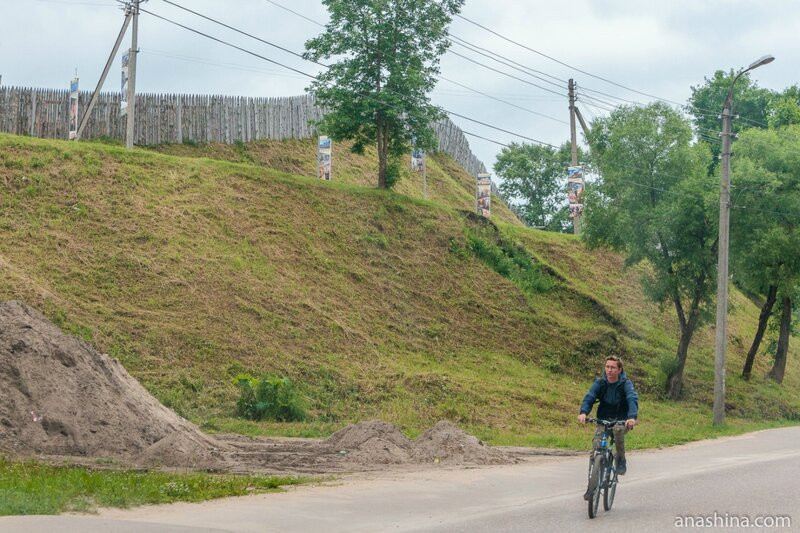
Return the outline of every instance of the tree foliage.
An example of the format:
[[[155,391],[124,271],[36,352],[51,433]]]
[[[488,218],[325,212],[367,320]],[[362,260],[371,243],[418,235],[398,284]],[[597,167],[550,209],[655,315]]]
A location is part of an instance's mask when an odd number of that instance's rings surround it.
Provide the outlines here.
[[[699,137],[704,136],[714,138],[721,129],[721,114],[726,97],[736,73],[732,70],[727,73],[718,69],[711,78],[705,78],[702,85],[690,87],[692,94],[689,99],[687,107],[693,118],[695,129]],[[734,134],[748,128],[757,127],[766,127],[769,119],[769,105],[774,95],[770,90],[759,87],[750,77],[750,73],[746,73],[739,78],[734,87],[732,112],[736,118],[732,123],[732,130]],[[713,161],[718,161],[720,150],[720,142],[711,142]]]
[[[708,316],[716,275],[717,209],[714,188],[705,174],[711,155],[705,144],[691,145],[692,133],[689,123],[664,104],[656,103],[642,108],[624,107],[594,122],[590,136],[594,164],[601,177],[595,184],[587,188],[584,236],[590,246],[608,246],[627,253],[627,265],[646,262],[652,267],[642,280],[647,294],[657,302],[674,306],[680,327],[680,334],[674,367],[668,378],[668,393],[673,398],[680,396],[683,385],[683,371],[692,335]]]
[[[448,48],[447,27],[453,15],[459,12],[464,0],[444,0],[437,2],[422,0],[322,0],[331,15],[322,34],[306,42],[306,58],[316,60],[334,58],[334,62],[314,80],[309,89],[327,113],[317,126],[335,140],[354,139],[354,151],[362,152],[367,145],[376,143],[379,160],[378,186],[385,188],[391,187],[398,175],[400,158],[409,152],[412,139],[416,139],[416,146],[423,149],[436,148],[435,137],[431,124],[442,116],[440,111],[430,103],[428,95],[434,86],[440,57]]]
[[[774,303],[779,302],[780,341],[777,346],[776,363],[771,373],[779,382],[782,378],[791,326],[792,307],[796,305],[796,295],[800,280],[800,124],[776,129],[744,131],[735,145],[736,161],[732,172],[731,258],[733,276],[737,284],[749,292],[767,295],[757,331],[742,374],[749,378],[755,356]]]
[[[552,231],[572,231],[572,225],[568,215],[566,183],[566,171],[571,161],[570,144],[566,143],[558,149],[543,145],[523,143],[513,143],[500,152],[493,169],[503,180],[500,190],[518,216],[528,225]],[[583,159],[583,154],[579,152],[579,160]]]

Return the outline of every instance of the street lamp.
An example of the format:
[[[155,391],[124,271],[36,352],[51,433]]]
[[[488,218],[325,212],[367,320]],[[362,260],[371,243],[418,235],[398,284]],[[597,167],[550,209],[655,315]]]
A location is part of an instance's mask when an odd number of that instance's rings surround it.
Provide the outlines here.
[[[719,425],[724,422],[725,412],[724,400],[725,396],[725,372],[728,294],[728,259],[729,237],[730,187],[731,129],[731,111],[734,86],[739,77],[745,73],[773,61],[774,57],[770,55],[766,55],[749,65],[747,69],[742,70],[733,78],[723,106],[722,115],[722,139],[720,193],[720,208],[718,250],[718,277],[715,352],[715,373],[713,415],[713,425]]]

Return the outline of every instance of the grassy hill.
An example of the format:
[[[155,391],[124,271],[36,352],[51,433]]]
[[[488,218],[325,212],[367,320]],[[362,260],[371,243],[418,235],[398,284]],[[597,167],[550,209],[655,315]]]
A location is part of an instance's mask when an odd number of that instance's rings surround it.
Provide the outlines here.
[[[393,422],[412,435],[446,417],[493,443],[586,447],[589,435],[574,423],[578,404],[607,353],[621,354],[642,395],[642,424],[630,445],[649,446],[753,428],[800,418],[800,352],[794,339],[783,387],[766,381],[767,356],[760,355],[750,384],[737,378],[756,323],[759,308],[734,290],[728,369],[729,427],[709,429],[713,379],[713,330],[700,330],[689,352],[685,401],[664,401],[661,389],[677,340],[676,319],[643,297],[637,269],[624,269],[622,258],[605,250],[588,251],[577,238],[525,229],[505,206],[495,203],[497,216],[491,223],[473,215],[474,181],[444,154],[429,160],[429,200],[422,200],[418,178],[406,174],[394,192],[374,190],[374,156],[336,152],[331,184],[313,178],[313,141],[262,142],[229,146],[172,146],[132,151],[97,143],[70,143],[0,135],[0,299],[21,299],[37,307],[57,323],[115,357],[161,401],[207,429],[303,435],[324,435],[351,421],[377,417]],[[236,374],[244,372],[287,375],[300,384],[309,401],[310,421],[290,424],[243,422],[233,416]]]

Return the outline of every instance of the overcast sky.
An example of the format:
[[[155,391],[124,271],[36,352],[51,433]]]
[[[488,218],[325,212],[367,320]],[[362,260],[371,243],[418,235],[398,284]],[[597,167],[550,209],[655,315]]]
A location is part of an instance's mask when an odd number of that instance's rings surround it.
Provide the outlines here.
[[[777,59],[752,73],[760,86],[777,90],[800,82],[800,2],[769,0],[673,0],[666,2],[623,0],[586,1],[467,0],[462,15],[500,34],[579,69],[651,95],[682,103],[686,102],[692,85],[699,85],[717,69],[739,68],[768,53]],[[431,98],[449,110],[512,132],[557,145],[569,138],[566,86],[559,80],[576,79],[580,107],[587,120],[605,113],[614,97],[644,102],[653,100],[572,69],[502,39],[457,17],[450,28],[453,36],[498,53],[546,75],[538,75],[556,85],[532,78],[455,45],[451,50],[561,94],[550,92],[485,69],[449,52],[442,60],[442,77],[555,119],[545,118],[474,93],[449,81],[440,81]],[[77,68],[82,91],[94,88],[124,18],[115,0],[0,0],[0,73],[3,85],[67,88]],[[309,79],[142,13],[140,20],[137,90],[141,92],[209,93],[250,96],[286,96],[302,94]],[[179,4],[294,51],[302,52],[305,40],[318,34],[322,28],[265,0],[173,0]],[[164,0],[148,0],[141,7],[310,74],[316,73],[319,67],[168,5]],[[325,23],[328,13],[318,0],[274,0],[315,21]],[[452,119],[464,130],[504,143],[524,139],[456,117]],[[468,136],[473,151],[490,168],[501,146]],[[120,58],[116,60],[104,90],[118,90]]]

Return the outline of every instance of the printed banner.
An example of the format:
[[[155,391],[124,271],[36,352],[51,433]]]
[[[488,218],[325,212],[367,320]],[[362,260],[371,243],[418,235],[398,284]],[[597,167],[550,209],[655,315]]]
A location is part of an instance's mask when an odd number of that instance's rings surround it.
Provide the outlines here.
[[[71,80],[70,87],[69,123],[69,140],[74,140],[77,138],[78,122],[78,109],[79,87],[78,78]]]
[[[125,52],[122,57],[121,80],[121,89],[120,112],[120,116],[124,116],[127,114],[128,100],[128,74],[129,52]]]
[[[412,171],[420,173],[425,171],[425,154],[422,150],[417,148],[413,148],[411,158],[411,165]]]
[[[580,216],[583,211],[582,197],[584,188],[583,171],[582,167],[578,166],[572,167],[572,166],[567,169],[568,202],[569,201],[570,218],[574,218]]]
[[[318,163],[318,175],[319,179],[327,180],[327,181],[331,180],[332,140],[326,136],[320,136],[318,142],[318,149],[317,153]]]
[[[485,217],[490,217],[491,203],[491,175],[487,173],[481,173],[477,175],[476,199],[477,207],[477,213]]]

